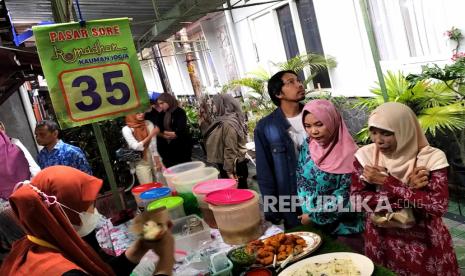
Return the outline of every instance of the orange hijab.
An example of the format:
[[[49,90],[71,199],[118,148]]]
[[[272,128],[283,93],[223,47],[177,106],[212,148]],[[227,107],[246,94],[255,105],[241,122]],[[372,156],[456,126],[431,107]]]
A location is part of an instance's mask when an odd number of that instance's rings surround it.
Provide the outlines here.
[[[136,140],[140,142],[141,141],[145,139],[149,134],[145,120],[140,121],[136,119],[136,114],[129,114],[131,115],[126,115],[125,119],[126,125],[134,130],[133,133]],[[143,155],[144,160],[147,160],[148,147],[149,143],[148,143],[144,146],[144,150]]]
[[[91,275],[114,275],[112,269],[102,261],[96,252],[79,237],[67,217],[68,212],[64,212],[60,205],[54,202],[53,195],[63,204],[80,212],[88,208],[93,203],[102,184],[101,180],[70,167],[62,166],[52,166],[43,170],[32,180],[30,185],[24,185],[15,191],[10,198],[11,207],[27,234],[46,242],[45,246],[32,241],[27,236],[14,243],[11,251],[4,261],[0,270],[0,275],[61,275],[66,272],[73,269],[81,270]],[[43,189],[41,192],[31,186]]]
[[[389,102],[381,105],[372,112],[368,121],[368,127],[374,127],[393,132],[397,142],[397,147],[395,152],[389,156],[384,155],[379,151],[374,143],[363,147],[358,150],[355,156],[362,166],[369,165],[371,166],[378,165],[387,169],[390,174],[406,184],[408,183],[408,177],[415,167],[424,166],[431,171],[443,168],[448,167],[448,163],[445,154],[440,150],[430,146],[413,111],[407,106],[403,104],[395,102]]]

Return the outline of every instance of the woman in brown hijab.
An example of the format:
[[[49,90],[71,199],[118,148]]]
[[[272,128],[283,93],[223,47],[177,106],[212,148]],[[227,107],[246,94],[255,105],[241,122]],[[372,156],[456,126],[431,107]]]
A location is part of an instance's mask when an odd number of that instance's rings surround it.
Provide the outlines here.
[[[160,107],[163,111],[161,114],[159,121],[160,132],[158,142],[158,150],[163,160],[164,164],[167,168],[178,164],[191,161],[192,147],[192,141],[187,124],[187,118],[186,113],[182,108],[178,106],[178,102],[174,96],[168,93],[164,93],[159,96],[157,100]]]
[[[376,263],[387,267],[399,275],[459,275],[457,261],[454,251],[450,234],[442,220],[443,214],[447,211],[448,199],[447,160],[445,154],[440,150],[430,146],[413,111],[407,106],[400,103],[390,102],[381,105],[373,111],[369,118],[368,123],[372,144],[362,147],[356,152],[355,171],[352,176],[351,194],[361,198],[356,202],[364,202],[373,210],[368,210],[365,231],[365,254]]]
[[[172,266],[174,262],[174,253],[172,235],[168,233],[160,242],[148,243],[138,240],[133,244],[120,256],[112,259],[108,256],[103,256],[95,237],[95,230],[82,237],[78,233],[85,229],[91,231],[94,220],[92,216],[96,213],[94,203],[103,181],[71,167],[62,166],[52,166],[43,170],[28,183],[24,184],[11,195],[10,202],[14,212],[26,232],[26,236],[14,244],[11,252],[4,261],[0,270],[0,275],[113,275],[129,275],[134,268],[148,250],[152,249],[161,257],[156,269],[156,275],[171,275]]]

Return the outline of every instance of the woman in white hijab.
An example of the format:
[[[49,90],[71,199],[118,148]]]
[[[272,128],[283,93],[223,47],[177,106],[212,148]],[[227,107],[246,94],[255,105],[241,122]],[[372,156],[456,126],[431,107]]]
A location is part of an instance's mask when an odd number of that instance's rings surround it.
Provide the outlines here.
[[[440,150],[430,146],[413,111],[405,105],[392,102],[383,104],[373,111],[368,121],[369,131],[373,143],[359,149],[356,154],[355,171],[352,177],[351,193],[366,201],[371,210],[368,210],[365,234],[365,254],[375,262],[391,269],[398,275],[459,275],[457,260],[452,245],[452,239],[441,217],[447,210],[448,201],[447,160],[445,154]]]

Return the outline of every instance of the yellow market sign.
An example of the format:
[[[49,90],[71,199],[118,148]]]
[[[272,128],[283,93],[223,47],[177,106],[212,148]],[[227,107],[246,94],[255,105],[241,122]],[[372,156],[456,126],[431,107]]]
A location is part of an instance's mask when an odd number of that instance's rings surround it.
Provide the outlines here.
[[[84,27],[77,23],[69,23],[37,26],[33,27],[37,47],[41,63],[48,86],[53,106],[59,122],[62,128],[67,128],[119,117],[148,107],[149,103],[148,96],[129,25],[128,17],[127,18],[112,19],[87,21]]]

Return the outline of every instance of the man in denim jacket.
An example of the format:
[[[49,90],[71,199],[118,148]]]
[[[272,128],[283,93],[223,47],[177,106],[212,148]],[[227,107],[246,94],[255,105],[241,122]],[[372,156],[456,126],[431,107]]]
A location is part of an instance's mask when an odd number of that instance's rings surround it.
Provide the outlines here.
[[[283,219],[286,230],[301,224],[297,218],[301,212],[300,208],[296,206],[295,201],[297,192],[296,181],[296,171],[298,151],[306,136],[302,121],[302,111],[303,105],[299,103],[305,98],[305,91],[302,83],[294,71],[280,71],[271,77],[268,83],[268,92],[273,103],[278,107],[270,114],[259,121],[255,129],[254,136],[256,152],[257,178],[264,204],[265,218],[275,224],[279,224]]]

